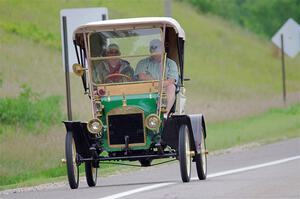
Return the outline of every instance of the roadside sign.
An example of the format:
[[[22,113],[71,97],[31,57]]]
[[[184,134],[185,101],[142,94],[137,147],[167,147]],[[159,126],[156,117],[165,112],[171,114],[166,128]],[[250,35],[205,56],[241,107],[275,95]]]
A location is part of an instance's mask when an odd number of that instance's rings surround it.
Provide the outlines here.
[[[283,48],[281,46],[281,35],[283,35],[284,51],[285,54],[292,58],[296,56],[300,50],[300,26],[297,22],[290,18],[286,22],[277,32],[272,38],[272,42],[279,48]]]
[[[107,14],[108,13],[106,8],[82,8],[80,9],[64,9],[60,11],[61,29],[62,51],[63,66],[65,74],[66,86],[66,92],[67,110],[68,120],[72,122],[71,94],[70,83],[70,79],[69,72],[72,72],[72,67],[68,67],[73,64],[78,62],[76,52],[74,48],[72,37],[75,28],[83,24],[94,21],[100,21],[108,19]],[[82,78],[83,83],[85,78]]]
[[[107,8],[103,8],[99,7],[100,8],[90,8],[68,9],[64,9],[60,11],[61,25],[62,50],[63,66],[64,70],[67,67],[65,66],[66,62],[65,58],[67,55],[68,59],[68,64],[71,65],[78,62],[77,61],[76,52],[75,53],[72,37],[73,32],[75,28],[83,24],[94,21],[99,21],[106,20],[108,17],[108,13]],[[64,29],[66,29],[67,33],[66,36],[67,42],[65,42]],[[65,18],[66,27],[64,28],[63,25],[63,18]],[[70,72],[72,72],[72,68],[68,66]],[[67,50],[65,55],[65,49],[67,45]]]

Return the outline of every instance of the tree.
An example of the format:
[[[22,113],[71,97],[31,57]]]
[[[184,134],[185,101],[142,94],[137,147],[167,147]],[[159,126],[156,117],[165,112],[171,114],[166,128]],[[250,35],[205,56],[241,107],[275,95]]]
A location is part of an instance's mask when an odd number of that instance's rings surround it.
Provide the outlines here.
[[[201,11],[204,13],[210,13],[218,15],[233,22],[238,24],[243,27],[251,31],[264,36],[270,37],[281,27],[284,22],[290,18],[292,18],[300,23],[300,0],[216,0],[212,1],[208,0],[186,0],[197,7]]]

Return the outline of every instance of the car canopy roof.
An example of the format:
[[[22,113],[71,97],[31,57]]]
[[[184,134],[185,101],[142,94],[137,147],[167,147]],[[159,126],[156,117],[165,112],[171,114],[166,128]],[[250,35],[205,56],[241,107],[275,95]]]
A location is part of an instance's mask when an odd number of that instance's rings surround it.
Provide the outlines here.
[[[184,41],[185,39],[185,33],[178,22],[174,19],[169,17],[145,17],[141,18],[135,18],[121,19],[117,19],[101,21],[92,22],[85,24],[82,25],[75,29],[73,33],[73,40],[76,40],[82,38],[82,34],[85,33],[99,31],[104,31],[118,29],[142,28],[153,27],[162,27],[165,25],[174,29],[177,34],[180,39],[181,37]]]

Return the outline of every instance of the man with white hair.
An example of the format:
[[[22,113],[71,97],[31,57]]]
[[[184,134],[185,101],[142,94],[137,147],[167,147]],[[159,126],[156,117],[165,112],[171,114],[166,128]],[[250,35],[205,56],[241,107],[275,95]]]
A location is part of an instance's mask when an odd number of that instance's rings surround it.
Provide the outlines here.
[[[157,39],[155,39],[150,41],[150,49],[151,56],[139,61],[135,70],[135,74],[134,75],[138,78],[136,79],[144,81],[149,80],[159,80],[162,73],[161,72],[161,59],[163,46],[161,41]],[[176,87],[178,80],[178,70],[176,62],[168,58],[166,60],[165,73],[165,77],[166,77],[163,84],[165,89],[166,89],[167,99],[167,115],[168,115],[175,101],[175,95]]]

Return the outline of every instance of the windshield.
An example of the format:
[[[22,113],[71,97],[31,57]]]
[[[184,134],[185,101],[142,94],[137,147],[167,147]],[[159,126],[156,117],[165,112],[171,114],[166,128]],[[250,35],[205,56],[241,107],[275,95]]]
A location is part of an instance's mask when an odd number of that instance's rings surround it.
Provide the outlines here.
[[[127,30],[107,31],[91,33],[89,36],[91,62],[90,73],[93,84],[126,83],[140,81],[148,81],[159,80],[161,77],[160,70],[161,72],[163,47],[161,40],[161,28],[152,28],[150,29],[135,29]]]

